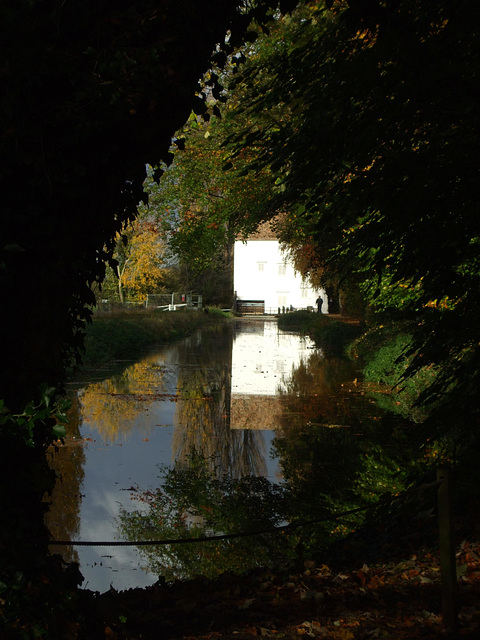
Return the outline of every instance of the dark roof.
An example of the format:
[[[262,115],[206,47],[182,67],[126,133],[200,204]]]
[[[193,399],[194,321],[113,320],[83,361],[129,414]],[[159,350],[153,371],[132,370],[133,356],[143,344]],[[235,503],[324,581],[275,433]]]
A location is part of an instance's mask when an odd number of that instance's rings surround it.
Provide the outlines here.
[[[241,238],[244,240],[253,241],[278,240],[278,236],[276,231],[274,227],[276,220],[267,221],[260,224],[256,231],[252,233],[246,238]]]

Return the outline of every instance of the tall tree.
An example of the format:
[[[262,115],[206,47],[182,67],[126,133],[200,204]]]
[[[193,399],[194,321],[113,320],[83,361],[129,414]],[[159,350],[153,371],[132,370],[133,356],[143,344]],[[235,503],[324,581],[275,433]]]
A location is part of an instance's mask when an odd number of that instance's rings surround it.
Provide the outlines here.
[[[439,373],[420,399],[428,403],[441,395],[446,402],[437,404],[444,419],[467,423],[480,407],[474,401],[480,373],[476,363],[480,337],[477,316],[479,281],[478,165],[475,152],[479,142],[479,109],[477,71],[479,60],[478,5],[471,0],[461,4],[443,0],[433,5],[424,1],[377,2],[301,3],[293,15],[279,16],[269,29],[232,58],[232,65],[221,77],[228,92],[214,96],[223,115],[222,123],[203,124],[194,119],[197,130],[179,132],[180,150],[174,156],[178,172],[173,184],[182,197],[186,192],[189,151],[198,163],[191,175],[197,188],[201,183],[195,176],[207,167],[208,189],[194,195],[195,208],[174,207],[173,212],[180,231],[175,241],[183,241],[189,234],[218,243],[226,234],[242,233],[281,210],[280,236],[303,274],[324,285],[360,284],[369,303],[380,310],[391,310],[415,321],[416,331],[409,374],[427,366],[437,366]],[[205,193],[220,196],[218,207],[205,204]],[[264,181],[258,190],[248,188],[260,175]],[[200,151],[207,143],[213,150],[203,156]],[[223,176],[219,165],[229,169],[230,177]]]
[[[26,573],[36,566],[33,559],[46,550],[46,533],[42,526],[42,495],[52,484],[43,454],[54,423],[43,386],[60,385],[66,369],[80,354],[94,296],[90,285],[103,279],[106,259],[111,258],[116,234],[125,222],[133,218],[142,195],[145,163],[155,164],[168,153],[172,134],[189,116],[198,82],[215,47],[224,55],[245,36],[251,17],[249,9],[237,10],[238,0],[212,0],[206,4],[184,0],[14,0],[0,4],[1,80],[2,86],[0,152],[0,298],[2,302],[0,341],[0,395],[6,403],[0,402],[0,476],[2,518],[9,526],[1,528],[0,564],[2,572],[17,576],[20,565]],[[277,3],[264,0],[250,7],[263,20]],[[10,549],[20,546],[23,552],[14,559]],[[229,42],[224,42],[227,29],[231,32]],[[44,407],[37,409],[42,398],[46,398]]]
[[[153,294],[165,291],[173,292],[172,285],[176,280],[168,257],[168,253],[164,237],[157,224],[141,214],[136,220],[128,224],[122,233],[118,233],[116,237],[116,245],[113,257],[117,263],[115,268],[107,267],[107,273],[105,281],[101,285],[99,294],[104,298],[112,296],[115,301],[125,302],[128,296],[129,301],[144,302],[148,294]]]
[[[185,0],[137,0],[131,1],[87,0],[81,3],[58,0],[39,1],[22,0],[1,4],[0,17],[2,52],[1,72],[3,92],[1,111],[2,135],[0,139],[2,203],[0,295],[9,312],[2,315],[0,388],[10,408],[17,409],[32,397],[40,383],[59,381],[66,364],[81,346],[83,322],[89,317],[85,306],[94,301],[88,285],[104,277],[104,245],[110,253],[115,235],[124,221],[132,218],[141,197],[145,163],[156,164],[162,156],[167,156],[172,134],[188,117],[198,82],[217,43],[224,44],[227,28],[231,31],[229,47],[245,33],[250,19],[248,11],[236,11],[237,0],[215,0],[204,5]],[[252,7],[265,16],[269,9],[268,0]]]
[[[245,176],[224,169],[228,159],[228,150],[221,147],[228,134],[240,126],[229,115],[237,96],[231,95],[225,107],[210,95],[207,103],[221,116],[201,117],[192,112],[187,122],[176,134],[172,148],[174,160],[158,182],[150,178],[147,182],[150,214],[158,219],[169,241],[170,248],[179,258],[183,271],[190,273],[190,282],[195,282],[195,288],[211,298],[216,296],[209,285],[212,272],[217,274],[214,287],[221,290],[224,304],[231,302],[233,292],[232,279],[232,249],[235,238],[240,232],[245,234],[256,226],[260,207],[272,187],[271,172],[267,170]],[[238,162],[239,167],[244,167],[251,150],[247,147]],[[224,274],[224,284],[217,276],[221,270]],[[230,63],[227,73],[231,73],[236,64]],[[210,72],[205,79],[207,83],[214,72]],[[203,89],[206,94],[210,93],[207,84]]]
[[[371,302],[401,309],[403,316],[416,318],[417,332],[411,373],[426,365],[441,365],[440,373],[422,399],[429,400],[449,390],[441,410],[448,419],[471,421],[472,411],[478,420],[478,403],[472,401],[479,383],[478,348],[480,341],[478,317],[480,274],[479,266],[478,167],[475,151],[479,143],[480,102],[478,94],[479,32],[477,3],[468,0],[460,6],[447,0],[435,3],[402,0],[398,2],[369,3],[368,11],[360,13],[361,3],[335,4],[335,11],[326,11],[323,5],[313,3],[277,24],[281,30],[275,39],[264,38],[263,56],[249,59],[233,80],[233,87],[243,86],[245,98],[240,106],[243,116],[259,122],[284,103],[288,115],[275,127],[255,129],[256,157],[248,167],[254,173],[267,167],[275,174],[277,189],[272,205],[287,211],[282,238],[295,250],[304,251],[302,269],[318,271],[323,279],[355,277],[361,281]],[[229,139],[233,159],[242,154],[251,128]]]

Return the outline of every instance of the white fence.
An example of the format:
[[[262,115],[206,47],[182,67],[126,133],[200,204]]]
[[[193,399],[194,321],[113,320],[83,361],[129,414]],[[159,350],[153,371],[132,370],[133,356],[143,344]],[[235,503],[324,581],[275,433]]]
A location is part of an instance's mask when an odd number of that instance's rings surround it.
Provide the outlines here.
[[[202,309],[202,295],[190,293],[174,293],[170,294],[148,294],[146,301],[146,308],[154,308],[171,311],[174,311],[178,308],[184,307]]]

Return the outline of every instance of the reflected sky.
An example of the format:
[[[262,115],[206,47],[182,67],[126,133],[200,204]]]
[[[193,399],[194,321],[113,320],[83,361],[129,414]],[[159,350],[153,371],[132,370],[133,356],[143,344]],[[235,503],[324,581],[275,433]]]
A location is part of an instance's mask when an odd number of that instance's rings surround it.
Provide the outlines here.
[[[118,515],[121,507],[130,510],[135,489],[152,490],[160,484],[161,469],[189,455],[194,450],[212,459],[215,468],[236,478],[248,475],[264,476],[275,482],[279,477],[279,461],[270,457],[271,445],[280,412],[280,398],[293,372],[307,355],[312,354],[313,344],[300,336],[279,331],[275,321],[254,320],[224,323],[208,331],[198,332],[179,343],[162,348],[128,367],[121,373],[104,381],[87,384],[76,391],[68,438],[57,455],[53,454],[53,464],[61,475],[57,483],[48,522],[53,538],[100,541],[118,540]],[[141,569],[142,562],[136,547],[82,547],[75,547],[86,589],[103,592],[112,586],[119,590],[153,584],[159,577]],[[62,504],[69,504],[71,522],[59,522]],[[81,458],[72,454],[80,448],[82,452]]]

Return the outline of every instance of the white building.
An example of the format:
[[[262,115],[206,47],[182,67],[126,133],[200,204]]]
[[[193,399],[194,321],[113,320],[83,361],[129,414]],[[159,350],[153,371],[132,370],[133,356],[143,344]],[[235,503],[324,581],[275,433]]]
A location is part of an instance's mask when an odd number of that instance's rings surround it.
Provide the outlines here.
[[[234,247],[234,290],[238,310],[248,312],[274,314],[292,309],[317,308],[316,300],[319,296],[323,300],[322,313],[328,313],[328,303],[326,293],[322,290],[315,290],[296,272],[290,259],[281,251],[279,242],[269,224],[262,226],[258,232],[246,241],[236,240]]]
[[[269,430],[277,430],[282,423],[283,408],[282,403],[282,393],[287,390],[296,369],[312,355],[315,345],[311,338],[279,330],[275,319],[259,319],[249,321],[248,331],[244,329],[235,335],[232,347],[230,429]]]

